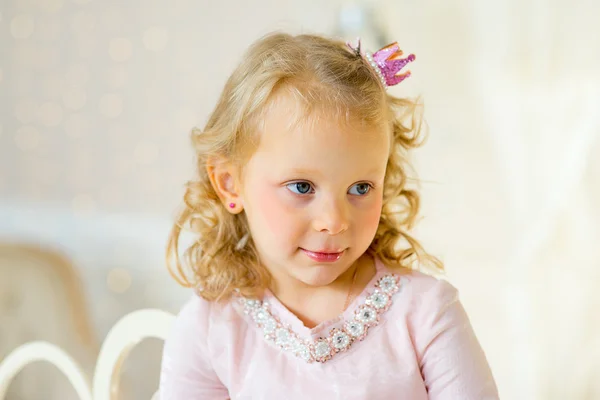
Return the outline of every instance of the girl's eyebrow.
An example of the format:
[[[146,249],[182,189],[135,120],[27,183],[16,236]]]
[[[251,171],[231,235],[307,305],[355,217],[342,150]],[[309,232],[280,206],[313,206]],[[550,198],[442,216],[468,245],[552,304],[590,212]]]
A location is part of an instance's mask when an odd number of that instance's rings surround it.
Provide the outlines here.
[[[308,169],[300,168],[295,168],[290,170],[290,173],[300,175],[307,175],[318,176],[322,176],[321,172],[317,170]]]
[[[294,168],[289,171],[289,173],[293,174],[302,175],[307,175],[319,177],[322,177],[322,173],[318,170],[309,169],[303,168]],[[377,166],[366,172],[365,175],[370,175],[378,172],[382,169],[378,166]]]

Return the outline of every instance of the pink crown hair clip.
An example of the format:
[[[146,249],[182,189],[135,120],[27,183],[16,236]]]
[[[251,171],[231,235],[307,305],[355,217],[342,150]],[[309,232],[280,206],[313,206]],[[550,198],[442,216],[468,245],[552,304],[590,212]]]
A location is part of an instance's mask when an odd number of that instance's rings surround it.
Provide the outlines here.
[[[363,56],[368,62],[377,74],[385,88],[396,85],[403,81],[411,75],[410,71],[398,74],[408,63],[413,62],[416,58],[414,54],[410,54],[405,58],[401,58],[403,52],[399,47],[397,42],[392,43],[384,47],[372,54],[367,52],[363,55],[361,52],[361,43],[359,37],[355,48],[350,42],[347,42],[348,47],[358,56]]]

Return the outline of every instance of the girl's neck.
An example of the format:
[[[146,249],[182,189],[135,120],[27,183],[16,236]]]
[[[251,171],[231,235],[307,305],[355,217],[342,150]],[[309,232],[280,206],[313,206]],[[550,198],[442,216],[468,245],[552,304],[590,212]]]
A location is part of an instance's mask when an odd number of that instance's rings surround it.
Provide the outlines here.
[[[322,322],[339,316],[344,310],[348,298],[350,302],[360,294],[376,272],[374,261],[371,256],[363,255],[337,279],[329,285],[321,287],[312,287],[300,284],[293,285],[288,283],[284,285],[276,281],[271,291],[286,308],[297,316],[307,328],[312,328]]]

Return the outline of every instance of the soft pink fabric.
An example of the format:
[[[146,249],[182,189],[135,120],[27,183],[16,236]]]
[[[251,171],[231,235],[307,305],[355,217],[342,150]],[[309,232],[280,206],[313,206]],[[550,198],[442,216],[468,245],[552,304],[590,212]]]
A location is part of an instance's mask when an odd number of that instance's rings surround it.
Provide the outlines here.
[[[448,283],[415,271],[402,272],[401,290],[393,297],[393,304],[376,327],[371,329],[364,341],[354,343],[349,350],[324,363],[308,363],[266,341],[260,328],[233,302],[220,306],[194,295],[181,311],[171,335],[165,343],[160,383],[160,400],[239,399],[400,399],[471,400],[498,399],[497,389],[486,359],[458,297],[456,289]],[[377,273],[363,292],[339,318],[321,324],[313,329],[308,329],[269,292],[266,297],[274,314],[303,338],[317,339],[352,317],[355,309],[362,304],[378,279],[390,271],[376,258]]]

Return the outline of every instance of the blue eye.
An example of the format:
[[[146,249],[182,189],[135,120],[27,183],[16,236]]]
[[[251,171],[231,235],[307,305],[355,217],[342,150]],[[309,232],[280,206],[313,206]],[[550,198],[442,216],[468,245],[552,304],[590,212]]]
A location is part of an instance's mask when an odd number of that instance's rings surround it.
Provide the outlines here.
[[[294,193],[302,195],[309,193],[311,190],[311,184],[307,182],[295,182],[287,185],[288,189],[292,191]]]
[[[362,196],[368,193],[372,187],[370,184],[366,183],[360,183],[355,185],[351,188],[349,192],[350,194]],[[355,188],[357,189],[355,193],[351,191]]]

